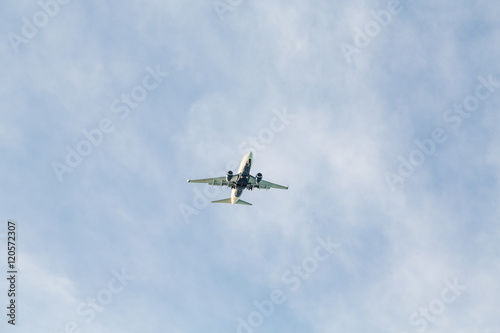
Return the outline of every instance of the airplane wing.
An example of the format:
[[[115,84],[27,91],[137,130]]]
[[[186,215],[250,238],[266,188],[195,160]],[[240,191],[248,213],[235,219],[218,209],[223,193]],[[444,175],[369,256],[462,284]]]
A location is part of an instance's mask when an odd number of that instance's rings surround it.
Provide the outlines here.
[[[265,190],[273,188],[280,189],[288,189],[288,186],[279,185],[274,183],[263,180],[261,180],[257,185],[256,179],[254,176],[250,176],[249,183],[253,185],[254,188],[265,189],[267,189]]]
[[[187,180],[188,182],[195,183],[207,183],[208,185],[219,186],[226,186],[229,184],[228,183],[225,176],[224,177],[220,177],[203,179],[191,180]]]
[[[258,183],[260,184],[256,184],[253,186],[262,189],[271,189],[269,188],[283,189],[287,190],[288,188],[288,186],[284,186],[276,184],[263,180],[262,180]]]

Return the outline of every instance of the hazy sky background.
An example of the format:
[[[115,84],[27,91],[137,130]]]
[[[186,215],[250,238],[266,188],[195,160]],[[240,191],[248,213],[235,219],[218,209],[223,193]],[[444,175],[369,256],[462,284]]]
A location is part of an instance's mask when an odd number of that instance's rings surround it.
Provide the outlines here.
[[[308,332],[419,332],[500,333],[500,230],[499,226],[500,152],[500,2],[483,0],[403,1],[229,1],[68,1],[62,5],[51,0],[6,1],[0,14],[1,43],[0,88],[1,217],[0,238],[2,270],[6,273],[6,237],[8,218],[18,223],[18,315],[15,329],[6,323],[7,283],[2,281],[2,332]],[[186,179],[223,176],[230,167],[235,171],[244,153],[254,150],[252,174],[262,172],[266,180],[291,187],[286,190],[244,192],[243,200],[253,203],[253,207],[205,203],[230,197],[229,189],[186,183]],[[66,156],[79,148],[88,154],[77,160]],[[94,133],[95,145],[88,142],[84,132]],[[66,168],[58,177],[55,166]]]

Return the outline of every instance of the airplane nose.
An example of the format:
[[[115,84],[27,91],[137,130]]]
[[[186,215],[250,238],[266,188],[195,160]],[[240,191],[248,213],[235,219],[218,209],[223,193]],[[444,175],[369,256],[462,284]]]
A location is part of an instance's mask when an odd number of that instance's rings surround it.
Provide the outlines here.
[[[251,152],[249,152],[249,158],[252,159],[253,159],[253,153]]]

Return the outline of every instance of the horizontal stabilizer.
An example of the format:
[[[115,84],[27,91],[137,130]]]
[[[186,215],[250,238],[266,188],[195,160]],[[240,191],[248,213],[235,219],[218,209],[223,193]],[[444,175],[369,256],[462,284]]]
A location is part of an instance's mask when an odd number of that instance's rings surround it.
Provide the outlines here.
[[[212,201],[212,203],[231,203],[231,198],[227,198],[229,199],[224,199],[220,200]],[[234,203],[236,204],[249,205],[253,205],[250,203],[246,202],[242,200],[239,200]]]
[[[227,198],[229,199],[224,199],[220,200],[212,201],[212,203],[231,203],[231,198]]]
[[[249,205],[253,205],[250,203],[246,202],[242,200],[238,200],[238,201],[234,203],[236,204]]]

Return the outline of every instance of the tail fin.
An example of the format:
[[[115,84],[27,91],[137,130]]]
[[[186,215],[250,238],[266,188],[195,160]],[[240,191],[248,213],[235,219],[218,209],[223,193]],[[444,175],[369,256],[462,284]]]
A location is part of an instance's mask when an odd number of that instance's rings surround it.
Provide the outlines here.
[[[231,203],[231,198],[227,198],[229,199],[224,199],[220,200],[212,201],[212,203]],[[239,200],[235,202],[235,204],[248,205],[253,205],[250,203],[246,202],[242,200]]]

